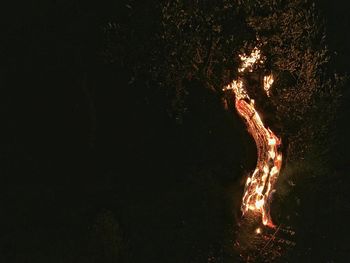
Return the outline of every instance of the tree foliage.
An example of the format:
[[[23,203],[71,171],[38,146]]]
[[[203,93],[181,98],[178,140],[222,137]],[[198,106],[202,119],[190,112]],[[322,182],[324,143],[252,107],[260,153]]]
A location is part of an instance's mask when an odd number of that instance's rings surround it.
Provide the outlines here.
[[[161,68],[163,83],[166,88],[171,90],[172,102],[170,109],[179,118],[187,112],[186,97],[190,91],[183,84],[183,79],[197,79],[203,83],[203,88],[209,88],[219,92],[226,83],[234,79],[238,64],[238,54],[251,48],[258,43],[262,44],[262,50],[267,59],[266,68],[274,73],[276,81],[273,87],[273,96],[266,103],[273,107],[274,118],[271,123],[279,123],[280,135],[288,140],[289,144],[288,150],[290,158],[300,158],[304,153],[307,143],[326,140],[336,111],[342,78],[329,69],[330,54],[327,48],[324,23],[314,3],[310,1],[300,0],[287,1],[279,0],[244,1],[221,1],[217,2],[185,1],[178,0],[165,2],[162,7],[162,25],[161,40],[164,47]]]
[[[329,65],[330,54],[327,48],[324,24],[315,5],[312,1],[296,0],[294,1],[258,1],[250,7],[247,17],[247,21],[261,39],[264,45],[264,51],[268,57],[271,69],[275,73],[277,80],[274,86],[274,94],[272,101],[276,110],[276,119],[285,124],[281,134],[290,138],[289,148],[291,155],[298,155],[303,154],[307,142],[323,141],[327,139],[328,131],[336,112],[342,78],[330,71]]]
[[[195,81],[199,82],[203,89],[211,90],[223,97],[222,88],[236,77],[237,68],[239,64],[238,54],[249,51],[258,44],[267,59],[264,70],[271,71],[275,77],[271,98],[260,99],[258,107],[263,108],[268,123],[284,141],[288,160],[318,159],[319,164],[327,159],[327,149],[331,143],[331,129],[335,116],[344,78],[332,72],[330,65],[331,56],[327,46],[324,23],[315,3],[310,0],[265,0],[253,1],[247,0],[193,1],[176,0],[156,3],[152,6],[144,6],[146,11],[136,8],[127,9],[127,18],[121,18],[106,31],[109,37],[107,43],[113,43],[105,49],[115,63],[129,67],[133,73],[130,83],[139,78],[147,79],[147,83],[141,83],[140,87],[150,87],[149,81],[152,81],[152,90],[143,88],[138,91],[148,100],[156,98],[163,100],[169,115],[176,123],[182,123],[189,110],[190,93],[196,93],[188,83]],[[127,25],[126,21],[139,19],[142,15],[156,15],[156,19],[141,26],[136,22]],[[154,91],[162,96],[153,96]]]

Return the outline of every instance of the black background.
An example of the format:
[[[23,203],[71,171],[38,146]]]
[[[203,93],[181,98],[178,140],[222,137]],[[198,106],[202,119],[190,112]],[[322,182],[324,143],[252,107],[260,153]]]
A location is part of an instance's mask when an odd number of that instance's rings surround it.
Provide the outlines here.
[[[180,128],[170,121],[161,97],[153,99],[158,103],[148,103],[138,91],[126,87],[131,73],[104,63],[100,56],[104,46],[103,26],[123,11],[118,1],[43,1],[11,2],[11,6],[1,7],[0,58],[0,252],[3,262],[58,262],[78,262],[76,258],[87,250],[86,237],[99,214],[111,210],[123,230],[128,249],[135,262],[182,262],[188,258],[197,258],[201,263],[201,249],[217,245],[226,237],[222,226],[229,218],[230,200],[225,194],[219,195],[209,190],[203,191],[208,184],[190,176],[199,167],[208,167],[214,174],[225,174],[212,180],[219,189],[225,189],[225,185],[241,179],[228,177],[230,166],[237,166],[244,161],[239,152],[250,153],[254,151],[254,144],[247,151],[238,136],[248,136],[240,122],[234,123],[214,101],[215,112],[209,112],[192,97],[192,114],[187,126]],[[325,237],[316,244],[313,259],[319,262],[347,262],[343,257],[348,252],[347,221],[349,180],[342,176],[349,172],[350,157],[348,153],[350,125],[348,121],[350,112],[350,89],[345,89],[337,119],[336,139],[332,165],[339,176],[335,178],[338,188],[331,193],[338,201],[327,206],[335,206],[336,214],[319,218],[321,226],[334,225],[324,232]],[[318,3],[326,19],[329,48],[334,53],[333,66],[338,72],[347,73],[350,67],[349,10],[348,0],[338,1],[322,1]],[[214,137],[197,137],[198,131],[214,128]],[[236,160],[224,167],[215,166],[221,159]],[[213,95],[198,91],[202,99]]]

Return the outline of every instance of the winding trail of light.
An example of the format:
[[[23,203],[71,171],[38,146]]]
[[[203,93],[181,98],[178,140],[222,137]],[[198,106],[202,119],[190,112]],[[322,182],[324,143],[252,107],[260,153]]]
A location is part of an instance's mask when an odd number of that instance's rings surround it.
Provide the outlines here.
[[[263,224],[270,227],[274,227],[270,214],[270,204],[271,196],[275,190],[274,187],[282,165],[282,154],[279,148],[281,141],[270,129],[265,127],[261,118],[255,108],[254,104],[254,100],[249,97],[243,83],[244,72],[253,72],[254,63],[262,63],[260,50],[256,47],[249,56],[243,55],[239,55],[242,62],[238,70],[239,76],[237,80],[232,81],[224,90],[232,90],[235,95],[235,107],[240,116],[245,120],[248,130],[254,139],[257,147],[257,163],[254,172],[247,178],[242,201],[241,210],[244,215],[250,211],[257,214],[261,214]],[[268,97],[273,80],[273,75],[264,76],[264,89]]]

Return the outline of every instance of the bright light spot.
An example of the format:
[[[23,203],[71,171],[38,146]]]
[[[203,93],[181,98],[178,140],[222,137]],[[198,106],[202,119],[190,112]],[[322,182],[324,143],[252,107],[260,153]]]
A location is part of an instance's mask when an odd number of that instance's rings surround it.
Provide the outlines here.
[[[264,76],[264,89],[268,97],[269,95],[270,97],[270,90],[272,85],[274,81],[273,75],[271,74],[272,75]]]
[[[261,228],[257,228],[255,231],[256,234],[261,234],[262,232]]]
[[[256,62],[260,60],[261,56],[261,54],[260,50],[256,47],[255,47],[249,57],[246,54],[240,55],[239,56],[242,62],[242,65],[238,69],[239,72],[243,72],[247,69],[250,72],[254,71],[253,70],[253,66]],[[261,61],[260,61],[260,62],[264,63]]]
[[[256,200],[255,205],[256,209],[261,209],[259,208],[263,207],[264,203],[264,200],[262,199],[257,201]]]
[[[268,141],[268,145],[273,146],[276,144],[276,139],[272,137],[273,138],[269,138]]]

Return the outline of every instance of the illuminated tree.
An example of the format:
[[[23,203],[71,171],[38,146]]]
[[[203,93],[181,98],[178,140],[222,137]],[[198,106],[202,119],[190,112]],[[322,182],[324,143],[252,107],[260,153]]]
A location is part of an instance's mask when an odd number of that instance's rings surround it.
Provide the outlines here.
[[[330,56],[326,44],[323,22],[315,6],[311,1],[297,0],[290,1],[274,0],[246,1],[222,1],[216,2],[184,1],[179,0],[166,2],[162,7],[162,30],[161,40],[165,47],[164,52],[164,63],[161,67],[164,79],[164,86],[173,91],[172,108],[178,119],[186,112],[186,96],[189,91],[183,84],[183,79],[197,79],[203,83],[203,87],[215,90],[219,92],[225,84],[233,79],[238,65],[238,53],[252,48],[258,43],[262,44],[261,48],[267,59],[265,70],[273,72],[276,80],[272,90],[272,95],[270,100],[260,98],[260,107],[266,109],[267,122],[271,125],[276,126],[280,134],[288,143],[288,158],[300,158],[305,155],[305,147],[315,146],[319,143],[324,144],[328,137],[330,127],[333,120],[339,95],[342,78],[331,72],[329,66]]]
[[[276,119],[283,124],[282,135],[287,136],[289,140],[289,154],[301,156],[305,150],[305,145],[326,140],[330,125],[333,120],[339,95],[342,78],[332,74],[329,68],[330,55],[327,48],[323,22],[314,4],[309,1],[296,0],[294,1],[257,1],[252,5],[246,5],[247,15],[247,22],[254,30],[260,38],[263,44],[263,48],[269,60],[270,67],[276,76],[272,99],[276,114]]]

